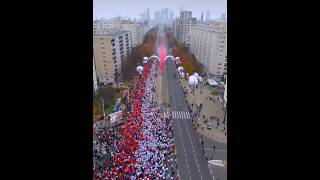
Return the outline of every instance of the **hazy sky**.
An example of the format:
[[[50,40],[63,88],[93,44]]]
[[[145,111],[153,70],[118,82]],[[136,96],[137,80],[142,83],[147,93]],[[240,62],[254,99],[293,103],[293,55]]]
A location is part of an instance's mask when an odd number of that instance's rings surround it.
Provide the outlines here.
[[[201,17],[202,10],[204,14],[204,21],[206,17],[206,11],[210,9],[210,18],[215,18],[220,17],[222,13],[227,13],[227,0],[93,0],[93,18],[99,18],[104,17],[106,18],[115,17],[119,15],[121,16],[133,18],[139,18],[139,15],[143,13],[143,9],[150,8],[150,18],[153,19],[154,17],[154,12],[161,9],[166,8],[172,9],[174,12],[174,17],[179,16],[180,7],[182,6],[184,10],[192,11],[192,16],[197,18]]]

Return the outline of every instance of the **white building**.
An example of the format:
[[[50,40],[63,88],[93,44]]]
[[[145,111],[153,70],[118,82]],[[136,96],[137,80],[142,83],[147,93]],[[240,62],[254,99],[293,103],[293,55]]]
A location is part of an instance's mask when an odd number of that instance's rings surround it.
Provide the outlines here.
[[[218,79],[223,79],[224,68],[226,56],[226,31],[224,26],[208,25],[202,24],[198,24],[190,27],[189,35],[190,37],[190,50],[195,56],[197,60],[205,66],[205,70],[209,75],[217,78]]]
[[[113,83],[117,81],[121,72],[121,66],[125,61],[131,51],[132,46],[131,44],[130,31],[114,31],[116,32],[111,32],[103,34],[98,34],[93,36],[93,50],[96,67],[96,71],[98,82],[109,83]]]
[[[96,74],[95,61],[93,56],[93,87],[94,95],[97,90],[98,88],[97,78]]]
[[[141,44],[142,44],[144,35],[145,35],[144,30],[143,24],[136,24],[132,23],[128,24],[129,23],[125,24],[121,24],[121,30],[130,31],[132,36],[132,46],[135,47]]]
[[[184,11],[180,12],[180,18],[178,18],[174,21],[173,28],[174,34],[178,43],[186,43],[189,48],[190,42],[189,35],[188,35],[190,27],[196,24],[196,18],[192,18],[192,12],[190,11]]]
[[[148,23],[144,24],[138,23],[134,23],[129,21],[119,20],[111,20],[102,19],[98,20],[95,20],[93,23],[93,35],[105,34],[110,32],[119,31],[130,31],[131,33],[132,48],[133,47],[135,47],[141,44],[142,44],[144,35],[145,35],[146,27],[143,27],[148,25]]]
[[[103,18],[102,19],[93,21],[93,35],[100,34],[102,34],[110,32],[117,30],[119,30],[121,27],[121,21],[113,20],[107,20]]]

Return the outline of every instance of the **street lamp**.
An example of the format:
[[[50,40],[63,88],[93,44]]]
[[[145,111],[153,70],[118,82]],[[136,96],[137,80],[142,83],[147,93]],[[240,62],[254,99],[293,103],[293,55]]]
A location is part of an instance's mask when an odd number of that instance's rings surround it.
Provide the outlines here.
[[[101,96],[103,107],[103,115],[105,124],[105,128],[106,128],[106,124],[105,111],[104,104],[104,100]]]

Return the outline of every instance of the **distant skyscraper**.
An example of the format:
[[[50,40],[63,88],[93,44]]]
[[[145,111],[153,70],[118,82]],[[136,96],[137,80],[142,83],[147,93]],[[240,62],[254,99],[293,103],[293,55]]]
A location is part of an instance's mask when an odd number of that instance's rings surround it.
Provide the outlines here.
[[[170,10],[170,21],[173,21],[174,17],[173,10]]]
[[[169,17],[169,9],[167,8],[163,9],[161,11],[161,22],[165,23],[166,22],[168,21]]]
[[[211,11],[207,10],[206,15],[206,21],[207,23],[210,19],[210,12]]]
[[[201,22],[203,22],[203,13],[202,11],[201,18]]]
[[[183,6],[180,6],[180,14],[183,10],[184,12],[184,10]]]
[[[224,12],[221,16],[221,20],[224,21],[226,20],[226,14]]]
[[[147,8],[146,13],[146,19],[149,23],[150,19],[150,12],[149,8]]]
[[[154,14],[154,19],[156,23],[160,23],[161,21],[161,12],[159,11],[155,11]]]

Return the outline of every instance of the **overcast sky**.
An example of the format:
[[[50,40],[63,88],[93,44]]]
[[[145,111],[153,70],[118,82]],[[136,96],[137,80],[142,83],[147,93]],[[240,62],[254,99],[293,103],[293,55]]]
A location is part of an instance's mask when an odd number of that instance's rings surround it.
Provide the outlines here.
[[[104,17],[106,18],[115,17],[119,15],[121,16],[133,18],[140,18],[139,15],[143,13],[143,9],[150,8],[150,18],[153,19],[154,17],[154,12],[161,9],[166,8],[172,9],[174,12],[174,17],[179,16],[180,7],[183,7],[184,10],[192,11],[192,16],[197,18],[201,17],[202,10],[204,14],[204,20],[206,17],[206,11],[209,10],[210,12],[210,19],[220,17],[222,13],[227,13],[227,0],[93,0],[93,18],[99,18]]]

